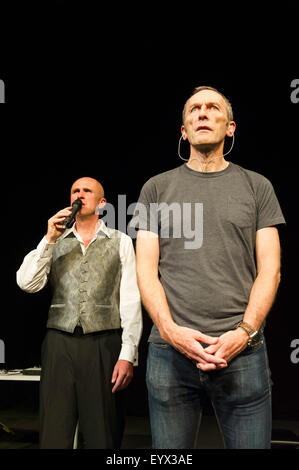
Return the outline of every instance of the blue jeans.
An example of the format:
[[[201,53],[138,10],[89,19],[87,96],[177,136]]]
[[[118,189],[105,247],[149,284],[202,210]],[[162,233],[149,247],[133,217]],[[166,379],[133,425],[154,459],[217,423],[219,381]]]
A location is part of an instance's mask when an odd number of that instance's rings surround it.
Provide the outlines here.
[[[147,362],[147,380],[152,438],[152,447],[156,449],[187,449],[196,448],[196,444],[204,399],[209,397],[215,412],[226,449],[263,449],[270,448],[272,420],[271,405],[271,382],[265,341],[262,335],[262,341],[255,346],[246,348],[243,352],[233,359],[225,369],[202,372],[187,358],[169,345],[150,343]]]

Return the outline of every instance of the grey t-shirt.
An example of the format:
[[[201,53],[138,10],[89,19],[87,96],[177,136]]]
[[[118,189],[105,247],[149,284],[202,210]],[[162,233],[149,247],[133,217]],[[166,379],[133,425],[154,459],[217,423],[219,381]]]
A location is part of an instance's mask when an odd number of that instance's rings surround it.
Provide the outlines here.
[[[218,172],[204,173],[192,170],[186,164],[174,169],[155,176],[148,180],[143,187],[130,225],[136,229],[149,230],[159,234],[160,249],[159,274],[174,321],[179,325],[191,327],[209,335],[217,336],[235,327],[241,320],[248,303],[251,288],[256,277],[255,248],[256,231],[265,227],[286,223],[270,181],[260,174],[231,163],[226,169]],[[163,342],[154,324],[148,341]]]

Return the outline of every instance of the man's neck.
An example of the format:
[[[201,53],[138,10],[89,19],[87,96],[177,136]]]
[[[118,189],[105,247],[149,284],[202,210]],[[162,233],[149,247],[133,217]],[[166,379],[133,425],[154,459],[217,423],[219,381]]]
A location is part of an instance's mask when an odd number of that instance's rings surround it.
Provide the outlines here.
[[[199,149],[192,147],[191,148],[190,156],[187,165],[188,167],[196,171],[203,172],[215,172],[224,170],[230,164],[223,158],[223,145],[216,149]]]
[[[77,231],[83,239],[86,237],[94,236],[96,228],[98,221],[98,217],[93,215],[94,216],[80,217],[77,216],[76,220],[76,224],[75,226]]]

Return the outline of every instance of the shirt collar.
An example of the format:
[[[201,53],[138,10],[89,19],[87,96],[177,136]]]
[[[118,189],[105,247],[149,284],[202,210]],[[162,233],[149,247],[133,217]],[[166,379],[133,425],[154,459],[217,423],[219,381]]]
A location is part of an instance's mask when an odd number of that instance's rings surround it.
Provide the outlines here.
[[[99,219],[96,225],[95,232],[95,236],[101,236],[103,235],[109,237],[107,238],[111,238],[111,234],[108,227],[107,227],[103,221],[104,220]],[[62,239],[66,237],[72,233],[74,235],[78,234],[78,233],[75,228],[75,224],[73,224],[73,226],[65,231],[61,237],[60,238]]]

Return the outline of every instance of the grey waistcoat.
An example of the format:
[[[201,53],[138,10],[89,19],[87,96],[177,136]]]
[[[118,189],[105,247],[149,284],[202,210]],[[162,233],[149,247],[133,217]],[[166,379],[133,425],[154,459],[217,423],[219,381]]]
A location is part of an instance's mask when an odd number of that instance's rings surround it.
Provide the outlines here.
[[[84,256],[80,244],[75,235],[71,233],[63,239],[57,241],[54,249],[50,276],[50,280],[53,290],[53,295],[48,317],[47,327],[72,332],[79,322],[82,326],[84,333],[89,333],[103,330],[120,328],[119,293],[121,274],[121,263],[119,253],[120,237],[98,237],[89,246]]]

